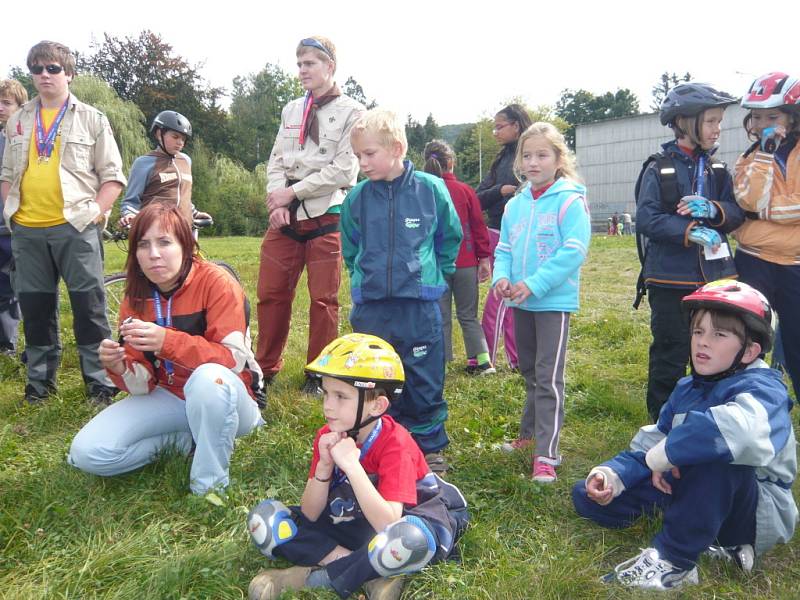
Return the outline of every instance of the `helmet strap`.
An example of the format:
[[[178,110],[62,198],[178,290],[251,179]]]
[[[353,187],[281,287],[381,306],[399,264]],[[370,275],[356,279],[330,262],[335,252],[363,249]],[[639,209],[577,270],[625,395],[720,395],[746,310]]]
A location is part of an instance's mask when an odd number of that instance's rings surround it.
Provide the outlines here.
[[[164,132],[169,130],[159,126],[156,130],[154,135],[157,141],[159,146],[162,151],[173,159],[175,158],[175,155],[168,152],[163,142]]]
[[[371,416],[362,421],[363,410],[365,402],[366,389],[358,388],[358,405],[353,428],[347,431],[347,435],[356,441],[361,428],[362,428],[376,421],[382,417],[383,413]]]

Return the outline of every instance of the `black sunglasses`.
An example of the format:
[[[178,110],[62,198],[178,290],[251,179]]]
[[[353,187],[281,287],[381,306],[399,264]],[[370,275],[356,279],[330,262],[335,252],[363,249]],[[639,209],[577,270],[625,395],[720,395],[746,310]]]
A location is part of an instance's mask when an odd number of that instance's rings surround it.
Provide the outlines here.
[[[333,59],[331,52],[317,40],[313,38],[306,38],[300,41],[300,45],[306,47],[312,47],[322,51],[324,53],[330,58]]]
[[[45,66],[39,65],[32,65],[29,69],[32,74],[38,75],[42,74],[45,69],[48,74],[54,75],[62,72],[63,68],[60,64],[49,64]]]

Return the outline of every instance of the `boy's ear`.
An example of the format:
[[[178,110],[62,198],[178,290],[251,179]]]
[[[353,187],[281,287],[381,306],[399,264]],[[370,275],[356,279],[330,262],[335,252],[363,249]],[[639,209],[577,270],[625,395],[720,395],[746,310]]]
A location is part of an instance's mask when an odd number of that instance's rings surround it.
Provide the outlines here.
[[[754,341],[750,341],[744,353],[742,359],[742,363],[749,364],[756,360],[761,353],[762,349],[760,344]]]
[[[393,157],[398,158],[402,158],[405,152],[402,142],[396,140],[392,142],[392,153]]]
[[[390,402],[386,395],[380,395],[370,402],[369,411],[370,415],[380,415],[386,412],[390,406]]]

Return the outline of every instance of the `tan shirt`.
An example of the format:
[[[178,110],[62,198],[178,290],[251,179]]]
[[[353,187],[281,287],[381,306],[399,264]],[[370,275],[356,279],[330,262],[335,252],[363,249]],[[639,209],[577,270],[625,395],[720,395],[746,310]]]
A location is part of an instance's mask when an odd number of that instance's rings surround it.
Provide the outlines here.
[[[300,129],[302,121],[304,97],[289,102],[282,111],[281,124],[267,167],[267,193],[285,187],[287,180],[300,180],[291,186],[296,196],[303,202],[296,215],[297,220],[320,216],[333,207],[341,204],[348,189],[355,185],[359,168],[350,143],[350,132],[354,123],[366,109],[361,104],[347,96],[343,95],[318,109],[317,114],[319,126],[319,146],[308,138],[304,147],[299,144]]]
[[[59,143],[60,164],[59,174],[64,201],[64,218],[80,232],[94,221],[101,212],[95,198],[102,184],[112,181],[127,183],[122,171],[122,160],[107,119],[100,111],[79,101],[74,95],[70,95],[69,106],[62,121]],[[9,222],[20,206],[20,185],[28,164],[30,145],[35,134],[35,117],[39,101],[37,96],[11,116],[6,125],[7,142],[4,150],[0,180],[11,183],[11,187],[5,202],[4,213],[5,221]]]

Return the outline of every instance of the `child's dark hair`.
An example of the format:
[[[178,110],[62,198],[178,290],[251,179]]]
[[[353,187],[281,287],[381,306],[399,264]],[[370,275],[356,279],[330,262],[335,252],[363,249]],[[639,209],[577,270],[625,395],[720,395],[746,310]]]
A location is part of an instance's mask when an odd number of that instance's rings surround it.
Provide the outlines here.
[[[525,107],[519,104],[510,104],[496,113],[495,118],[501,117],[512,123],[518,124],[518,131],[520,135],[532,125],[532,121]],[[505,148],[501,147],[490,167],[490,176],[495,180],[497,175],[496,172]]]
[[[691,316],[691,330],[695,328],[706,314],[708,314],[712,324],[715,329],[731,332],[744,346],[749,340],[759,341],[753,333],[748,331],[744,319],[734,312],[723,311],[716,309],[702,308],[694,311]]]
[[[437,139],[427,143],[424,149],[423,155],[425,162],[424,167],[424,171],[442,178],[444,172],[447,172],[450,161],[455,161],[455,153],[449,144],[442,140]]]
[[[787,133],[791,133],[800,134],[800,107],[793,105],[786,105],[775,108],[786,115],[788,115],[790,119],[790,125]],[[752,112],[752,108],[746,115],[743,120],[743,125],[749,140],[756,142],[760,141],[760,137],[756,132],[751,129]]]

